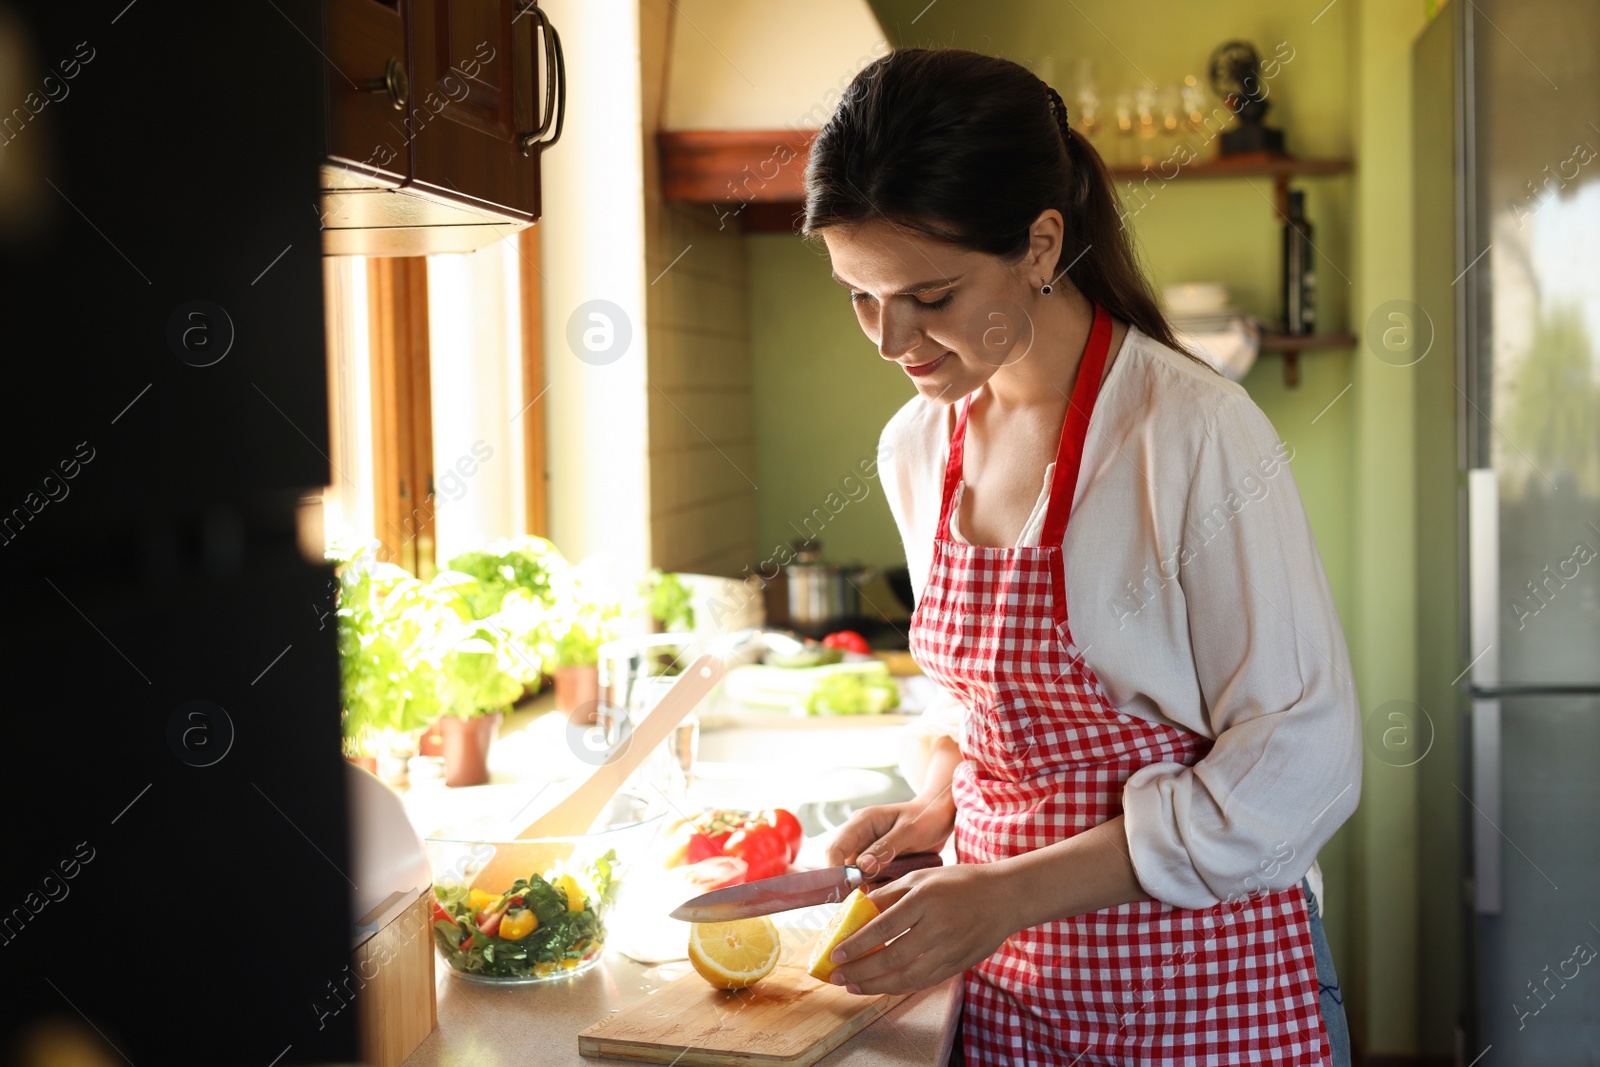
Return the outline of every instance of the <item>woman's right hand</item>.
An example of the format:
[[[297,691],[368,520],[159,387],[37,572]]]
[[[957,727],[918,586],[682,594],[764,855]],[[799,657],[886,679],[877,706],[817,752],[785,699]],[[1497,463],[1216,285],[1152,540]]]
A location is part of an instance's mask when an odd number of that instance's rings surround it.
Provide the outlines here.
[[[947,787],[942,793],[905,802],[867,807],[853,813],[829,845],[826,853],[828,865],[855,864],[868,878],[898,855],[923,852],[940,852],[954,828],[955,809]]]

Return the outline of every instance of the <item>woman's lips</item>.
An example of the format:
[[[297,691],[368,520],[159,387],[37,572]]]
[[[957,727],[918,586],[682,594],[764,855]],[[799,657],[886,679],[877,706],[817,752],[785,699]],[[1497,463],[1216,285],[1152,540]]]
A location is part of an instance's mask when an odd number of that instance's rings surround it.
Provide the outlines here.
[[[921,364],[911,365],[902,365],[905,372],[914,377],[922,376],[932,373],[946,361],[951,353],[948,352],[935,359]]]

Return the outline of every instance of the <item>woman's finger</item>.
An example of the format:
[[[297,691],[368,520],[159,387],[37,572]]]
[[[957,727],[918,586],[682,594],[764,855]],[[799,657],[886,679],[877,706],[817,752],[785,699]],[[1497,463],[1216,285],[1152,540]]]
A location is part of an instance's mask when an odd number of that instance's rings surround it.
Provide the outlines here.
[[[918,916],[911,906],[897,901],[848,937],[835,948],[831,957],[835,963],[845,962],[859,958],[869,951],[883,945],[891,939],[910,930],[915,924]],[[908,890],[901,890],[902,898]],[[889,887],[879,892],[887,892]]]
[[[855,860],[860,853],[879,840],[894,826],[896,813],[883,807],[876,806],[862,809],[851,816],[839,830],[825,851],[828,865],[841,865]]]
[[[930,947],[922,942],[928,939],[919,931],[913,928],[888,943],[885,947],[864,956],[845,966],[838,967],[834,972],[835,984],[853,985],[865,988],[868,983],[902,972]]]

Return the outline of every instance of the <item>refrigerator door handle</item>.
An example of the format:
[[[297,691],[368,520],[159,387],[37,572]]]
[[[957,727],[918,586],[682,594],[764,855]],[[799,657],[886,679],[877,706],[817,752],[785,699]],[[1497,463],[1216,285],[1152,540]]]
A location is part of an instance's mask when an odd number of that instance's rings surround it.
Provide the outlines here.
[[[1473,896],[1475,911],[1481,915],[1498,915],[1501,911],[1501,841],[1499,827],[1501,819],[1501,702],[1495,698],[1472,701],[1472,756]]]
[[[1469,653],[1472,657],[1469,691],[1499,683],[1499,556],[1498,533],[1499,516],[1497,476],[1493,468],[1475,468],[1467,472]],[[1501,704],[1498,699],[1474,697],[1471,707],[1474,905],[1479,914],[1492,915],[1501,913],[1501,894]]]

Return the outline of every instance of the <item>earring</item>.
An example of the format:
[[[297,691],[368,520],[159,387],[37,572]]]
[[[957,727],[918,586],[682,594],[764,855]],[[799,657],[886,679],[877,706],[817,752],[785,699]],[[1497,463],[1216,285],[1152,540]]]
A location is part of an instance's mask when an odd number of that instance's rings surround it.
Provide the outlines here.
[[[1053,291],[1053,287],[1047,282],[1040,287],[1040,295],[1048,295]]]

